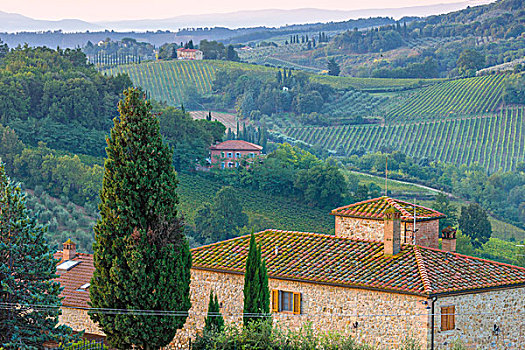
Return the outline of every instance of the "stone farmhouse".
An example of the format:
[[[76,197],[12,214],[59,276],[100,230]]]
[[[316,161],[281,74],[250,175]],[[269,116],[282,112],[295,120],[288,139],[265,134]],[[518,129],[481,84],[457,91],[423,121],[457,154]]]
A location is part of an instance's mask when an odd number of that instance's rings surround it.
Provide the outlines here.
[[[195,49],[190,49],[180,48],[176,50],[177,54],[177,59],[182,60],[202,60],[203,58],[203,53],[201,50]]]
[[[417,340],[424,349],[447,349],[453,340],[460,339],[470,349],[525,349],[525,268],[518,267],[454,253],[455,235],[446,234],[439,250],[438,223],[443,214],[430,209],[386,197],[381,197],[332,210],[336,223],[336,235],[276,230],[268,230],[255,234],[268,270],[273,322],[286,329],[297,329],[311,322],[315,332],[337,331],[382,349],[396,349],[408,337]],[[244,268],[249,246],[249,235],[192,249],[191,309],[184,328],[179,331],[169,348],[188,348],[192,338],[203,328],[210,290],[216,291],[225,320],[237,324],[242,324]],[[87,305],[89,282],[93,268],[91,255],[76,253],[71,241],[55,256],[64,260],[58,267],[59,280],[65,288],[61,322],[92,335],[104,335],[91,321],[85,311],[74,308]],[[412,226],[414,206],[416,215],[416,229]]]
[[[221,169],[238,167],[241,163],[242,160],[246,160],[250,162],[261,156],[262,147],[258,145],[242,140],[229,140],[210,146],[210,152],[211,166],[214,167],[220,165]]]

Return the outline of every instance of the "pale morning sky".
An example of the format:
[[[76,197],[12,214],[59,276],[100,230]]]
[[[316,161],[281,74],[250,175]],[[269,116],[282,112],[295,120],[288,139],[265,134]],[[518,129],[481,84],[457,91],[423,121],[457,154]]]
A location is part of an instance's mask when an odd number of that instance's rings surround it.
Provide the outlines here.
[[[381,8],[386,8],[428,5],[432,4],[461,2],[463,0],[321,0],[266,0],[262,1],[244,0],[196,0],[190,1],[184,0],[0,0],[0,11],[17,13],[38,19],[53,19],[75,18],[90,21],[96,21],[130,19],[145,19],[166,18],[190,14],[202,14],[228,12],[243,10],[271,9],[319,8],[347,10]]]

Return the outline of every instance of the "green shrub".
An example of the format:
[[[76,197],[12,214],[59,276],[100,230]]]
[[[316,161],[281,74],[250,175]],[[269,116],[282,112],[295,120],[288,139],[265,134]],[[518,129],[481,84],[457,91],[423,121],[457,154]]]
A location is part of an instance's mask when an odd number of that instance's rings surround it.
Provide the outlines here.
[[[193,350],[219,349],[224,350],[234,350],[238,349],[249,350],[316,350],[372,350],[373,348],[365,344],[358,344],[352,337],[335,332],[330,332],[326,334],[316,335],[310,322],[297,331],[289,330],[284,330],[278,327],[273,327],[270,322],[266,322],[256,327],[252,324],[245,328],[240,329],[231,326],[226,328],[224,332],[219,333],[206,331],[198,335],[195,341],[192,345]]]

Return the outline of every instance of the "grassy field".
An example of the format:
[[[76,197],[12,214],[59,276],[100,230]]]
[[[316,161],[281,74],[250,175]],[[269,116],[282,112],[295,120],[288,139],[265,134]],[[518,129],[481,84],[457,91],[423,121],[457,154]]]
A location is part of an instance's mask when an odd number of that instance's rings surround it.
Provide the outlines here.
[[[367,151],[377,151],[383,146],[390,146],[410,156],[424,157],[458,165],[478,162],[489,171],[493,172],[500,169],[507,171],[515,168],[516,164],[525,158],[525,120],[524,116],[525,108],[504,110],[499,114],[482,117],[473,117],[401,124],[372,125],[330,127],[309,127],[284,129],[283,132],[293,138],[312,144],[320,144],[329,149],[335,150],[339,145],[343,145],[345,152],[349,155],[354,151],[362,147]]]
[[[237,125],[237,118],[236,114],[231,113],[219,112],[212,112],[212,119],[220,122],[228,128],[229,128],[233,131],[236,131]],[[189,112],[193,119],[205,119],[208,115],[208,111],[192,111]],[[243,123],[243,121],[240,122]],[[242,128],[242,123],[241,126]]]
[[[430,86],[414,92],[406,99],[391,109],[386,116],[387,120],[393,122],[401,122],[433,119],[437,117],[442,118],[454,118],[460,116],[485,114],[497,111],[500,107],[502,103],[503,84],[506,77],[505,75],[491,75],[487,76],[452,80]]]

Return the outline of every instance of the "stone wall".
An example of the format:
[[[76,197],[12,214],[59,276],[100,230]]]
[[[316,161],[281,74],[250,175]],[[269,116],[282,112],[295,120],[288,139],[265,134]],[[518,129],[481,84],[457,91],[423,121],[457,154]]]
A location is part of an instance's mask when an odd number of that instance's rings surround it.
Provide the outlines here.
[[[69,308],[66,305],[61,308],[62,313],[59,317],[59,324],[64,324],[70,327],[75,331],[84,331],[87,333],[103,336],[106,336],[101,329],[91,319],[88,314],[86,310],[82,310]]]
[[[384,237],[384,221],[340,216],[335,216],[335,235],[341,237],[379,241],[383,241]],[[435,248],[439,248],[439,220],[430,220],[428,221],[420,221],[416,223],[417,235],[415,244]],[[413,237],[413,222],[401,222],[401,243],[412,243]]]
[[[383,241],[384,235],[384,224],[383,220],[376,220],[339,216],[335,216],[335,235],[338,237],[372,240],[377,241]]]
[[[407,336],[417,339],[423,347],[426,346],[429,326],[429,312],[422,303],[426,298],[409,295],[389,293],[300,282],[270,279],[269,283],[270,289],[301,293],[301,315],[295,315],[288,313],[274,313],[273,319],[275,324],[285,330],[298,330],[310,321],[316,332],[323,333],[335,331],[352,336],[359,341],[371,344],[380,349],[396,349]],[[194,338],[197,332],[203,328],[211,288],[217,293],[222,313],[227,323],[240,325],[242,321],[244,276],[238,275],[192,269],[191,295],[192,305],[188,319],[183,329],[178,332],[174,342],[170,345],[170,349],[187,348],[189,338]],[[389,316],[378,316],[381,314],[389,314]],[[352,327],[357,321],[357,328]]]
[[[439,298],[435,304],[435,341],[436,349],[449,349],[451,343],[458,339],[469,349],[491,349],[520,350],[525,349],[525,288],[517,288],[504,290]],[[441,307],[455,305],[455,329],[441,332]],[[494,325],[499,326],[499,335],[494,334]]]

